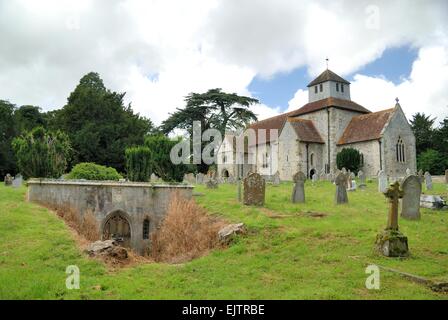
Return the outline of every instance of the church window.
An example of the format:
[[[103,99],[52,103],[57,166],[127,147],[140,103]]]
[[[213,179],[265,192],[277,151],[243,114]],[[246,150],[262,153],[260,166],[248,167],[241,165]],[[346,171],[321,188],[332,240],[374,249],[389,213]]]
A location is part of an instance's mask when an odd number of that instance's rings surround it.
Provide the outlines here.
[[[223,164],[225,164],[227,160],[226,157],[226,155],[223,155],[222,160]]]
[[[344,86],[345,85],[341,84],[341,92],[344,92]]]
[[[364,156],[361,152],[360,157],[360,163],[361,167],[364,166]]]
[[[336,91],[339,92],[339,83],[336,83]]]
[[[319,87],[321,93],[323,90],[323,84],[320,84]]]
[[[143,239],[147,240],[148,238],[149,240],[149,234],[150,224],[149,219],[145,219],[143,223]]]
[[[319,93],[318,92],[318,87],[316,84],[315,89],[315,94]]]
[[[400,136],[396,145],[396,158],[397,162],[402,162],[403,164],[406,160],[405,153],[405,146]]]
[[[268,154],[267,152],[263,154],[263,160],[262,167],[264,168],[268,168]]]
[[[313,152],[310,156],[310,165],[313,166],[314,166],[314,156]]]

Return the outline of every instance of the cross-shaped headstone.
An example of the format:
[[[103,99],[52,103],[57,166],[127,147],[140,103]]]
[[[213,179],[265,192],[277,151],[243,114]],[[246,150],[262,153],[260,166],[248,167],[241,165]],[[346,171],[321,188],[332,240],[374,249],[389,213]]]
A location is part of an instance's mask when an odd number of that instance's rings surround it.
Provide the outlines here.
[[[398,230],[398,211],[399,199],[403,198],[404,193],[402,189],[400,189],[400,185],[398,181],[396,181],[396,182],[390,185],[388,189],[384,192],[384,194],[389,200],[390,207],[389,208],[388,222],[387,227],[386,229],[397,230]]]

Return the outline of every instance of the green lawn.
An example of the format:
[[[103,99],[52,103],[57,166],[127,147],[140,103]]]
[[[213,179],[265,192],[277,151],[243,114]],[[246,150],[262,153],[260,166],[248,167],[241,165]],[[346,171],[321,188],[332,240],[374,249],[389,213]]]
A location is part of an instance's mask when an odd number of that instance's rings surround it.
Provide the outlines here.
[[[407,221],[400,219],[400,230],[408,236],[411,255],[408,259],[394,259],[377,256],[372,250],[376,234],[384,228],[387,215],[387,200],[376,191],[376,183],[369,183],[366,191],[349,192],[350,204],[337,206],[333,202],[335,186],[326,182],[320,182],[314,185],[307,181],[306,188],[307,203],[303,205],[290,204],[291,183],[283,183],[280,187],[267,186],[266,208],[244,207],[236,201],[236,186],[225,185],[212,192],[199,185],[195,190],[206,194],[196,200],[211,213],[222,216],[232,222],[245,222],[250,232],[226,250],[216,250],[207,256],[182,265],[146,264],[110,272],[104,265],[87,257],[77,247],[70,232],[61,220],[46,209],[24,201],[26,188],[16,189],[0,186],[0,299],[447,299],[448,295],[435,293],[425,287],[388,272],[381,271],[381,290],[369,290],[365,288],[365,268],[371,262],[437,280],[448,280],[448,212],[422,210],[422,221]],[[65,270],[68,265],[77,265],[81,271],[81,290],[68,290],[65,286]],[[435,184],[435,193],[447,195],[447,185]],[[325,213],[325,217],[313,217],[312,212]]]

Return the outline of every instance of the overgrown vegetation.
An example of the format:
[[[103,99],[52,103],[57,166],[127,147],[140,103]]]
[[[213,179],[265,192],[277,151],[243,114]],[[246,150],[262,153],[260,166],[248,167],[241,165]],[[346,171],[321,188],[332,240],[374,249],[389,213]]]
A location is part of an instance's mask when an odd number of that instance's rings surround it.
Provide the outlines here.
[[[130,181],[146,182],[150,180],[151,172],[151,150],[147,147],[141,146],[139,147],[134,147],[126,149],[125,155],[126,157],[126,166],[127,176]]]
[[[66,179],[79,179],[94,180],[117,181],[123,178],[114,168],[98,165],[94,163],[81,163],[76,165],[66,177]]]
[[[71,147],[67,136],[63,133],[59,131],[53,132],[47,131],[42,127],[37,127],[31,131],[14,139],[12,144],[17,160],[17,165],[22,174],[25,179],[32,178],[59,178],[65,171],[71,151]]]
[[[353,148],[343,148],[337,155],[337,160],[336,158],[338,170],[344,168],[353,172],[357,174],[361,166],[361,153],[357,150]]]

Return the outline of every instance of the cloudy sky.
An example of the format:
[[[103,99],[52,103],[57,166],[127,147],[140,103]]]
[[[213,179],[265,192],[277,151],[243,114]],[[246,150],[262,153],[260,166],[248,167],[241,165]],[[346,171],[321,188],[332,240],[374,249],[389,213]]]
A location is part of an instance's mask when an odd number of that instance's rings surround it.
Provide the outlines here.
[[[183,97],[191,92],[203,92],[210,88],[222,88],[227,91],[260,98],[261,104],[253,107],[260,119],[300,107],[307,102],[306,84],[326,68],[325,57],[329,58],[330,68],[351,82],[352,99],[373,111],[392,107],[397,96],[408,117],[419,111],[442,119],[448,115],[448,0],[359,1],[227,0],[27,0],[0,0],[0,98],[19,105],[30,104],[49,110],[63,107],[68,96],[83,75],[91,71],[99,72],[108,87],[114,91],[127,92],[127,101],[132,103],[134,110],[150,118],[158,125],[170,112],[183,105]]]

